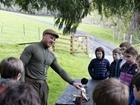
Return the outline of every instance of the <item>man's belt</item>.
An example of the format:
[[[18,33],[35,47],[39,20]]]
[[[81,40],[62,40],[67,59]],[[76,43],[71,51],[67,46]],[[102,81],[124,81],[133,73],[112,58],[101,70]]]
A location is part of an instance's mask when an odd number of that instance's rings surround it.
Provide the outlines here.
[[[46,80],[41,80],[29,78],[30,77],[25,77],[25,81],[36,83],[44,83],[45,81]]]

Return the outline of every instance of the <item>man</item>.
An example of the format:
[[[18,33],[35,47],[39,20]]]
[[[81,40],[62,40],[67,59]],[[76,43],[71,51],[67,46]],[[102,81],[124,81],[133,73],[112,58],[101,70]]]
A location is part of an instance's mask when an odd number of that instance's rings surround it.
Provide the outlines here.
[[[67,82],[79,89],[82,85],[79,83],[77,83],[69,77],[69,75],[61,68],[57,62],[56,58],[53,53],[49,51],[49,48],[54,45],[56,38],[59,38],[58,34],[53,30],[49,29],[47,29],[43,32],[43,36],[41,41],[33,44],[26,47],[20,57],[20,58],[23,62],[24,63],[25,71],[22,75],[21,81],[22,80],[23,82],[25,78],[25,81],[33,86],[38,92],[41,99],[42,103],[41,105],[45,105],[47,104],[48,94],[48,86],[46,82],[46,73],[45,69],[47,70],[49,66],[57,73]]]

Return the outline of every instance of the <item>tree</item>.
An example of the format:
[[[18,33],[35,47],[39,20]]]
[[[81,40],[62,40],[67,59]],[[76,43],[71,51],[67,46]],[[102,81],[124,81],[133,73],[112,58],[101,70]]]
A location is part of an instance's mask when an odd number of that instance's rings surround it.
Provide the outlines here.
[[[55,25],[58,26],[59,29],[62,29],[63,27],[63,33],[75,33],[76,31],[76,29],[83,18],[86,17],[91,10],[90,3],[86,0],[2,0],[1,3],[9,7],[14,4],[20,7],[20,10],[29,12],[30,13],[34,13],[35,10],[40,10],[44,7],[47,7],[48,10],[52,12],[57,13],[55,16]]]
[[[88,15],[91,11],[91,7],[94,10],[98,10],[100,15],[103,16],[108,17],[116,15],[122,16],[127,14],[126,13],[129,11],[134,15],[132,15],[132,19],[130,27],[130,33],[136,29],[137,30],[139,30],[140,20],[139,13],[140,15],[140,4],[139,0],[1,0],[0,2],[6,6],[10,7],[10,5],[14,4],[19,6],[20,8],[21,6],[21,10],[27,11],[33,14],[34,10],[39,10],[43,8],[43,7],[47,7],[47,9],[53,12],[57,13],[55,17],[55,23],[58,27],[59,29],[63,29],[63,32],[66,33],[75,33],[76,30],[79,24],[80,22],[81,24],[82,19]],[[137,22],[133,22],[136,18]],[[138,25],[133,25],[136,23]],[[138,15],[135,15],[136,14]],[[135,27],[136,26],[138,27]]]

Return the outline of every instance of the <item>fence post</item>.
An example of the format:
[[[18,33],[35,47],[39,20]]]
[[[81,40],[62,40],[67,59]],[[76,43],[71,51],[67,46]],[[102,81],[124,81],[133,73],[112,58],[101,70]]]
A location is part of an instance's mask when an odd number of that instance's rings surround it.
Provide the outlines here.
[[[114,41],[115,37],[115,31],[114,29],[112,37]]]
[[[1,29],[1,34],[3,31],[3,24],[2,22]]]
[[[122,41],[123,40],[121,36],[121,29],[119,29],[119,41]]]
[[[87,34],[86,37],[86,52],[88,56],[88,48],[89,42],[88,44],[89,40],[88,42],[89,38]]]
[[[123,38],[123,42],[125,42],[125,34],[124,32]]]
[[[71,35],[70,44],[70,54],[73,54],[74,52],[74,37],[75,39],[74,35]]]
[[[25,37],[25,25],[23,23],[23,34]]]
[[[120,40],[120,35],[118,33],[118,43]]]
[[[130,35],[130,42],[132,45],[132,35]]]
[[[40,39],[40,28],[38,26],[38,31],[39,41]]]

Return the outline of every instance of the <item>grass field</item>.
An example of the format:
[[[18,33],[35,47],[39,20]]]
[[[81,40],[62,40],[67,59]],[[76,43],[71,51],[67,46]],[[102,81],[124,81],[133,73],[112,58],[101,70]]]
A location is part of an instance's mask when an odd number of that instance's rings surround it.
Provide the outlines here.
[[[1,27],[0,32],[0,60],[1,60],[6,57],[12,56],[20,58],[19,57],[20,55],[23,50],[27,45],[17,45],[17,43],[28,42],[41,41],[42,31],[48,28],[52,28],[58,32],[63,32],[59,30],[52,25],[45,24],[47,23],[45,22],[53,23],[54,19],[51,17],[37,16],[21,14],[4,11],[0,11],[0,17],[1,15],[0,24]],[[91,59],[86,55],[84,53],[82,54],[76,54],[72,55],[66,52],[61,51],[57,51],[56,50],[55,55],[57,58],[59,63],[68,73],[72,78],[76,79],[85,77],[90,79],[87,69],[89,63]],[[62,80],[51,68],[49,68],[47,76],[47,80],[50,88],[49,99],[48,105],[54,105],[54,104],[61,94],[65,88],[67,84],[67,83]],[[117,45],[118,43],[119,42],[112,41],[111,34],[112,36],[112,30],[106,29],[104,29],[98,26],[84,24],[80,24],[81,25],[77,29],[82,30],[88,32],[88,33],[96,36],[106,40],[109,42]]]

